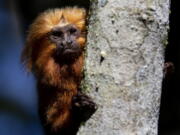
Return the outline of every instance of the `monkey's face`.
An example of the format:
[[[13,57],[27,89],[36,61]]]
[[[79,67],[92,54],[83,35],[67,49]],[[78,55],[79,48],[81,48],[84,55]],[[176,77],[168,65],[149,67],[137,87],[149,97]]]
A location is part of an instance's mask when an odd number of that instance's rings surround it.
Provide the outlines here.
[[[79,56],[82,50],[78,41],[78,37],[79,38],[81,34],[81,30],[76,27],[75,25],[71,24],[63,26],[60,26],[62,27],[57,26],[53,28],[52,29],[50,33],[49,32],[49,37],[50,41],[56,45],[55,54],[55,58],[60,59],[70,59],[75,58]]]
[[[30,27],[27,38],[25,47],[22,56],[22,61],[27,65],[28,69],[32,70],[33,69],[42,69],[46,67],[48,67],[49,68],[47,63],[50,61],[51,64],[55,59],[55,62],[60,63],[71,63],[75,61],[83,52],[83,48],[85,47],[86,39],[86,12],[84,9],[73,7],[75,8],[68,8],[60,9],[48,10],[39,15]]]

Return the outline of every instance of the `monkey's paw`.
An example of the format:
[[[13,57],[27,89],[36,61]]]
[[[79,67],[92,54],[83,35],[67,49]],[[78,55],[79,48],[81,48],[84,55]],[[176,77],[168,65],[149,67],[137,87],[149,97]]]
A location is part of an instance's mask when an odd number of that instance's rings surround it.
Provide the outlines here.
[[[81,121],[85,121],[88,120],[97,109],[97,107],[96,103],[94,103],[92,99],[88,96],[80,92],[75,96],[73,98],[73,110],[74,110],[76,115],[78,115],[81,120]]]
[[[167,79],[172,76],[175,71],[175,67],[173,63],[171,62],[165,62],[163,71],[164,77],[165,78]]]

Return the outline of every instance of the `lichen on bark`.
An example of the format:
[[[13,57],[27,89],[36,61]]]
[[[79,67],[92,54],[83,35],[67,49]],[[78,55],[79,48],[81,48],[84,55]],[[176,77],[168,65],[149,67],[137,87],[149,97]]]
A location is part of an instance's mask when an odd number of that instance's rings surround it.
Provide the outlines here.
[[[158,120],[162,80],[163,76],[162,72],[164,60],[164,49],[163,42],[165,37],[167,37],[167,33],[169,21],[169,0],[92,0],[91,15],[88,31],[87,55],[85,65],[85,78],[83,82],[87,93],[95,100],[99,107],[97,111],[90,120],[85,123],[85,125],[80,128],[78,135],[153,135],[157,135],[157,124]]]

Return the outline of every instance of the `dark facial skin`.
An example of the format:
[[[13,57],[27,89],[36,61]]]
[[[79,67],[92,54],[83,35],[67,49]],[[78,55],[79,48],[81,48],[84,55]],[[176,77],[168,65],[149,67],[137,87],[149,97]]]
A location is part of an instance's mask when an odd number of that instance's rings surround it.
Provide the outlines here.
[[[56,44],[57,48],[55,53],[55,57],[57,61],[64,59],[64,60],[68,60],[68,61],[72,60],[76,58],[80,55],[81,51],[81,50],[77,41],[76,41],[78,37],[80,37],[81,32],[76,26],[72,25],[67,25],[63,27],[57,27],[53,28],[49,35],[49,39],[52,40],[50,41]]]

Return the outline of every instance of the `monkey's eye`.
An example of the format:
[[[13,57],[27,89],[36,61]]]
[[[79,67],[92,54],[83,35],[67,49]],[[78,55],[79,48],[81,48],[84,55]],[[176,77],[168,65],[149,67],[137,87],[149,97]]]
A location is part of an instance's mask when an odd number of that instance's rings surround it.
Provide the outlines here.
[[[76,33],[77,30],[75,28],[71,28],[69,31],[71,35],[72,34]]]
[[[63,36],[63,32],[61,31],[53,31],[52,34],[54,37],[62,37]]]

